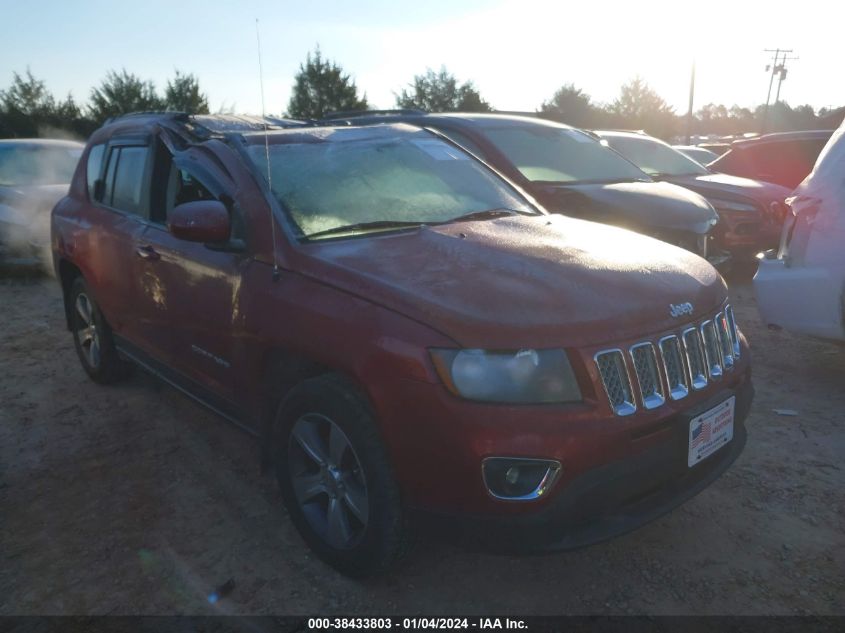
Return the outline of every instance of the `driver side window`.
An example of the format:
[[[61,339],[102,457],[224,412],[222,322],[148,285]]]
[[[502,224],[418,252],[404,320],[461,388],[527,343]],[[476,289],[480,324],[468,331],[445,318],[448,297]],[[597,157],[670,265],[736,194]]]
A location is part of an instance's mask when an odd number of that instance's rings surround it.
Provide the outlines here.
[[[154,222],[165,225],[174,208],[179,205],[191,202],[218,199],[200,179],[189,171],[176,165],[171,154],[162,142],[157,143],[156,160],[153,177],[154,181],[152,198],[156,201],[152,207],[150,219]],[[232,211],[232,205],[226,205],[230,208],[231,222],[231,239],[243,239],[245,233],[242,219],[237,211]]]
[[[188,172],[171,163],[170,172],[168,176],[168,184],[165,195],[165,218],[169,216],[175,206],[190,202],[215,199],[205,186]]]

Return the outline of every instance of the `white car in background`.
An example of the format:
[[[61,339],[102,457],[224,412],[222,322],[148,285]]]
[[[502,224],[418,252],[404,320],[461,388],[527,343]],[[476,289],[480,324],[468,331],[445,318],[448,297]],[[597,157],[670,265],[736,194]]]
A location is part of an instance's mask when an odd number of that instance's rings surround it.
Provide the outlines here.
[[[760,312],[767,325],[827,339],[845,341],[845,124],[832,136],[820,154],[811,173],[796,189],[787,201],[793,212],[787,216],[778,252],[768,252],[762,259],[753,282]]]
[[[705,148],[692,145],[672,145],[673,148],[702,165],[706,165],[711,162],[717,159],[719,155]]]
[[[68,187],[84,145],[73,141],[45,139],[0,139],[0,261],[12,257],[43,257],[49,253],[50,225],[50,213],[55,203],[67,193]]]

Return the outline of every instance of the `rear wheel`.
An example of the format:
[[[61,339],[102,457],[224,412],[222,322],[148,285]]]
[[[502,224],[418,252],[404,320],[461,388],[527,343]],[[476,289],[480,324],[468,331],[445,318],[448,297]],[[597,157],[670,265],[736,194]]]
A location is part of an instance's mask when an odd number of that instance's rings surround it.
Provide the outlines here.
[[[399,561],[407,549],[408,533],[400,497],[384,447],[366,401],[353,386],[338,376],[328,375],[308,380],[295,387],[280,406],[276,421],[276,471],[283,497],[293,522],[305,540],[320,558],[347,575],[359,576],[385,572]]]
[[[115,347],[111,330],[93,299],[83,278],[78,276],[71,285],[70,299],[70,321],[76,350],[81,363],[87,374],[95,381],[102,384],[115,382],[127,376],[131,368],[128,362],[121,359]]]

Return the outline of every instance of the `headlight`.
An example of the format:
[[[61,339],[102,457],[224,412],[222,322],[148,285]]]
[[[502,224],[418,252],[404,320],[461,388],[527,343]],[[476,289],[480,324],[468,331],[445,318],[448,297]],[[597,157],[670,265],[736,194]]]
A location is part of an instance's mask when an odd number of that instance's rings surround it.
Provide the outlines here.
[[[708,201],[718,210],[745,212],[753,212],[758,211],[757,207],[751,204],[716,198],[708,198]]]
[[[528,349],[504,352],[475,349],[454,350],[446,349],[432,349],[431,353],[437,371],[449,390],[466,399],[489,402],[512,403],[556,403],[581,401],[581,393],[565,351],[561,349],[539,350]]]

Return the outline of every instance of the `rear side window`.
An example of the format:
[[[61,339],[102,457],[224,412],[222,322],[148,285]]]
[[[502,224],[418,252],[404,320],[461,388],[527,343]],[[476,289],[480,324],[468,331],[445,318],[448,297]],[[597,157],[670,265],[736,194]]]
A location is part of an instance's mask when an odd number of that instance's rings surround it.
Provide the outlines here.
[[[105,150],[105,144],[100,144],[92,147],[88,154],[87,167],[87,183],[89,196],[93,198],[95,189],[95,183],[100,177]]]
[[[120,153],[115,174],[112,204],[115,208],[132,213],[142,214],[142,194],[148,147],[122,147]]]
[[[149,151],[149,146],[115,146],[110,151],[106,173],[104,178],[103,193],[100,202],[115,209],[147,217],[146,207],[150,198],[145,193],[144,189]]]

